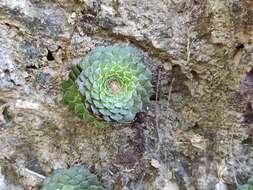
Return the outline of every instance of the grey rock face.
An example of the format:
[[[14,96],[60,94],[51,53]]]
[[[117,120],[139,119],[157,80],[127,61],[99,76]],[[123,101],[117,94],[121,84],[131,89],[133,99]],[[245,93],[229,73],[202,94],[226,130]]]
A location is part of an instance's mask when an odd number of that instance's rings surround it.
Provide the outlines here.
[[[16,62],[15,57],[15,42],[8,38],[6,37],[9,35],[8,28],[2,25],[0,27],[0,58],[1,62],[0,73],[0,88],[8,87],[12,87],[15,85],[24,85],[26,73],[22,72],[22,69],[20,65]]]
[[[157,0],[140,1],[134,0],[125,1],[121,0],[0,0],[0,172],[0,189],[39,189],[44,177],[50,174],[54,169],[79,164],[83,164],[99,175],[103,183],[108,189],[123,190],[166,190],[170,189],[191,190],[235,189],[237,184],[243,184],[253,172],[252,133],[253,114],[252,109],[252,82],[253,42],[252,2],[245,0],[205,0],[173,0],[169,1]],[[112,44],[114,43],[130,43],[143,51],[145,58],[153,73],[154,94],[147,112],[140,114],[132,125],[105,129],[93,129],[70,112],[62,102],[61,80],[67,77],[69,68],[80,61],[95,46]]]
[[[17,187],[12,185],[8,185],[6,181],[4,176],[0,173],[0,189],[3,190],[19,190],[21,189]]]
[[[184,55],[187,42],[187,35],[190,28],[190,14],[191,3],[186,1],[181,1],[176,3],[171,1],[166,2],[161,1],[159,2],[151,0],[152,1],[102,1],[98,15],[99,21],[102,27],[112,30],[113,34],[132,37],[136,40],[147,44],[152,47],[145,47],[149,48],[153,47],[161,50],[167,52],[169,56],[176,57]],[[188,12],[184,10],[188,8]]]

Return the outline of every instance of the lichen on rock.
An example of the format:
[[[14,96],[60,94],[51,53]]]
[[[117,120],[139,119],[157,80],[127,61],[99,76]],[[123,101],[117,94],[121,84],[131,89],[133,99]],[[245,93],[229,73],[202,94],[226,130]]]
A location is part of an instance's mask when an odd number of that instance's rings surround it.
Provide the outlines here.
[[[133,0],[129,1],[117,0],[109,1],[89,0],[0,0],[0,150],[0,168],[7,187],[16,186],[20,189],[40,189],[42,180],[41,176],[49,176],[56,168],[67,168],[78,163],[84,164],[100,176],[106,187],[122,190],[136,189],[141,190],[163,190],[170,188],[176,188],[184,190],[206,190],[218,188],[236,189],[238,184],[244,184],[253,172],[252,128],[253,122],[252,69],[253,43],[253,2],[249,0],[175,0],[171,1],[157,0]],[[62,78],[67,77],[71,67],[80,64],[84,57],[89,57],[89,52],[100,46],[109,46],[113,44],[130,44],[142,52],[144,59],[152,73],[152,82],[155,92],[151,97],[147,112],[138,114],[133,123],[128,125],[98,129],[92,126],[105,127],[102,115],[95,116],[90,105],[86,108],[84,96],[80,94],[76,79],[65,83],[66,90],[71,89],[67,99],[74,114],[62,103],[62,94],[66,99],[67,93],[61,89]],[[117,95],[122,89],[122,83],[114,78],[107,85],[113,94]],[[89,124],[76,116],[92,121]],[[77,77],[83,71],[77,69]]]

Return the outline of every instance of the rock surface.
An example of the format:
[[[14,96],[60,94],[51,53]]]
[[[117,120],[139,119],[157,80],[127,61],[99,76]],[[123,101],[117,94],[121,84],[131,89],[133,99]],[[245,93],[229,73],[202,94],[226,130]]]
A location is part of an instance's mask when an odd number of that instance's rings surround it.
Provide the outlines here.
[[[253,67],[253,3],[249,0],[172,0],[168,1],[158,0],[128,0],[0,0],[0,154],[0,190],[29,189],[39,189],[45,176],[49,175],[55,168],[64,168],[78,164],[84,165],[97,175],[108,189],[123,190],[193,190],[236,189],[237,184],[243,184],[253,173],[253,152],[252,148],[253,122]],[[155,92],[147,113],[138,115],[136,122],[129,126],[99,129],[89,126],[72,114],[62,102],[61,80],[67,77],[71,65],[78,63],[87,53],[97,45],[115,43],[125,43],[134,45],[142,50],[153,73],[153,81]]]

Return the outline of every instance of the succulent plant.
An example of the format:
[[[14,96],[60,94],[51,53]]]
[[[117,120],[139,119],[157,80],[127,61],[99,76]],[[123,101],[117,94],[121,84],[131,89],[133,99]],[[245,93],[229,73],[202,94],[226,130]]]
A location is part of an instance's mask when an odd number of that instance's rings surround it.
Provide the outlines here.
[[[149,69],[145,66],[142,53],[135,48],[129,46],[113,45],[105,47],[103,46],[97,47],[86,56],[82,62],[72,69],[70,76],[72,80],[72,84],[66,85],[65,89],[72,88],[71,90],[65,90],[65,98],[67,104],[71,98],[72,106],[75,110],[81,109],[85,109],[97,117],[109,122],[124,123],[128,123],[133,121],[137,113],[143,110],[149,101],[152,91],[151,79],[152,75]],[[76,98],[76,90],[73,86],[73,81],[74,81],[80,94],[79,98]],[[78,107],[73,104],[78,99]],[[80,106],[80,101],[84,106]],[[75,99],[72,98],[74,94]],[[71,92],[74,90],[75,93]]]
[[[86,108],[83,102],[84,102],[84,97],[81,96],[78,90],[78,88],[75,82],[75,79],[73,79],[75,68],[74,68],[72,72],[70,73],[71,77],[67,80],[64,80],[62,84],[63,90],[63,99],[65,103],[69,105],[70,109],[81,118],[85,120],[86,122],[95,126],[98,128],[103,128],[107,127],[107,124],[104,122],[97,120]]]
[[[236,189],[239,190],[253,190],[253,176],[251,176],[248,180],[246,184],[242,185],[241,185]]]
[[[52,175],[48,177],[44,180],[42,190],[105,190],[100,184],[97,179],[95,175],[90,173],[89,170],[81,166],[77,166],[67,169],[58,169],[54,171]]]

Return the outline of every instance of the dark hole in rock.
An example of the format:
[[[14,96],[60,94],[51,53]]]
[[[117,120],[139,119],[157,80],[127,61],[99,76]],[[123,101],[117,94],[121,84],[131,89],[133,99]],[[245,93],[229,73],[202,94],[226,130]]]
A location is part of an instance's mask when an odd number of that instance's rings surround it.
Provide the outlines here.
[[[47,60],[50,61],[54,61],[55,59],[51,51],[49,49],[47,55]]]
[[[248,139],[244,139],[242,142],[242,144],[247,144],[251,145],[253,142],[253,138],[246,138]]]
[[[16,83],[13,79],[9,79],[11,80],[9,81],[15,85],[20,86],[20,84],[16,84]]]
[[[82,24],[83,23],[94,24],[95,22],[96,14],[83,13],[83,14],[80,20]]]
[[[190,128],[194,130],[196,129],[199,129],[200,127],[198,123],[197,122]]]
[[[89,167],[89,171],[92,173],[96,173],[96,166],[95,165],[91,165],[93,166]]]
[[[156,94],[155,94],[151,96],[150,99],[152,101],[156,101]],[[159,96],[158,99],[159,101]]]
[[[137,122],[141,124],[142,123],[144,123],[147,115],[145,112],[138,112],[136,115],[135,122]]]
[[[181,73],[181,69],[179,65],[173,65],[172,67],[172,71],[174,74],[179,73]]]
[[[37,69],[37,66],[35,65],[27,65],[26,68],[26,70],[35,69]]]
[[[244,44],[238,44],[236,47],[236,49],[243,49],[245,47]]]
[[[6,75],[9,75],[10,73],[9,69],[5,69],[4,72]]]
[[[8,23],[4,23],[7,27],[11,27],[12,26]]]
[[[197,72],[193,70],[191,72],[193,79],[197,81],[198,79],[199,81],[199,77]]]
[[[3,112],[2,113],[4,117],[4,119],[6,122],[10,122],[12,118],[10,113],[9,108],[8,106],[7,106],[3,108]]]

